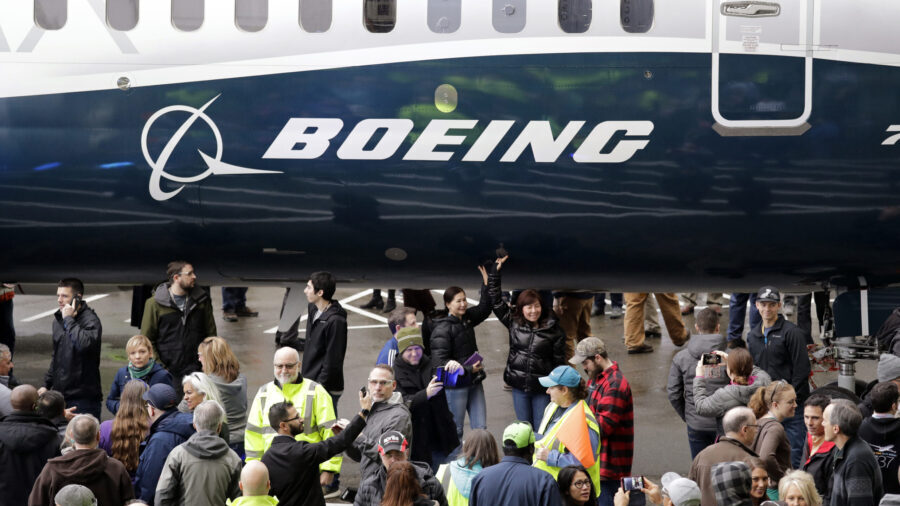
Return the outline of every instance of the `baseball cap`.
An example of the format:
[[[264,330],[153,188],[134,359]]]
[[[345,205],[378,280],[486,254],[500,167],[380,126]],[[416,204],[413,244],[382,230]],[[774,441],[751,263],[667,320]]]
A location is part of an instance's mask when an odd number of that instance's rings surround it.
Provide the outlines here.
[[[760,288],[757,295],[757,301],[764,301],[781,302],[781,296],[780,292],[776,287],[772,286],[765,286]]]
[[[569,366],[562,365],[557,367],[547,376],[539,378],[539,382],[542,386],[547,387],[557,386],[560,385],[572,388],[578,386],[582,379],[580,374],[573,368]]]
[[[405,451],[408,445],[407,441],[404,435],[397,431],[389,431],[384,433],[379,440],[379,453],[383,455],[391,451]]]
[[[535,438],[533,430],[529,423],[521,421],[516,421],[505,428],[502,437],[503,446],[507,446],[506,441],[512,441],[516,448],[524,448],[535,443]]]
[[[586,337],[579,342],[576,347],[574,356],[568,361],[573,365],[579,365],[588,358],[591,358],[598,354],[606,354],[606,348],[605,344],[601,339],[594,337]]]
[[[667,472],[662,476],[661,480],[663,491],[672,501],[675,506],[699,506],[702,495],[697,483],[689,479],[685,478],[674,472]]]
[[[70,484],[60,489],[54,497],[55,504],[62,506],[96,506],[98,502],[91,490],[84,486],[76,484]]]
[[[174,407],[177,402],[177,395],[173,387],[167,384],[162,383],[158,383],[151,386],[141,397],[155,408],[165,410]]]
[[[396,336],[399,352],[402,354],[409,346],[418,346],[424,349],[423,339],[421,331],[418,327],[404,327],[397,332]]]

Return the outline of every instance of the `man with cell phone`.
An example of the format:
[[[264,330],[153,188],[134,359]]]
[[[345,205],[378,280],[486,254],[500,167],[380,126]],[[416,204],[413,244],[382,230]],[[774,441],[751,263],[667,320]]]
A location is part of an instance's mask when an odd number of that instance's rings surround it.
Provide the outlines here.
[[[45,377],[44,386],[39,390],[39,394],[51,389],[61,392],[65,399],[68,413],[85,414],[90,414],[99,419],[101,414],[103,395],[99,368],[102,330],[101,323],[95,312],[83,301],[84,285],[78,278],[65,278],[58,283],[57,296],[59,309],[54,315],[52,326],[53,345],[50,365]]]

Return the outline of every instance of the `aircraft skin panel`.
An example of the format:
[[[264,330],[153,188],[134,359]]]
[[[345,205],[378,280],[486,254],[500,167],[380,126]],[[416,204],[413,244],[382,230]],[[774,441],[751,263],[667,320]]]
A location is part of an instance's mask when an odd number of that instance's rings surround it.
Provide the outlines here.
[[[52,282],[74,271],[95,282],[153,282],[160,267],[177,255],[203,265],[204,279],[239,278],[249,283],[303,280],[314,270],[328,268],[347,280],[369,283],[391,280],[404,286],[436,286],[475,275],[473,263],[490,257],[501,242],[529,272],[513,281],[531,286],[650,287],[751,287],[766,282],[788,285],[849,274],[896,282],[900,249],[899,142],[886,142],[900,132],[899,99],[890,83],[900,83],[900,68],[816,60],[809,131],[794,137],[722,137],[712,129],[709,54],[672,52],[527,55],[415,61],[91,92],[0,99],[0,230],[10,247],[0,249],[0,279]],[[724,55],[721,111],[731,119],[795,117],[804,108],[802,59],[774,56]],[[457,97],[453,102],[437,91],[441,85],[452,85]]]

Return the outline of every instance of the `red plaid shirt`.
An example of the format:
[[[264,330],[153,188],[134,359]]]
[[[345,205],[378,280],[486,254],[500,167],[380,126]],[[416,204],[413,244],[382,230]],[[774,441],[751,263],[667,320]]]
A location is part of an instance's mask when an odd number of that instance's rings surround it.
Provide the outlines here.
[[[602,372],[599,376],[590,380],[587,384],[589,392],[587,401],[600,426],[601,437],[600,456],[600,476],[604,479],[618,479],[631,475],[634,445],[634,423],[632,394],[628,382],[620,370],[617,363],[613,362],[611,367]]]

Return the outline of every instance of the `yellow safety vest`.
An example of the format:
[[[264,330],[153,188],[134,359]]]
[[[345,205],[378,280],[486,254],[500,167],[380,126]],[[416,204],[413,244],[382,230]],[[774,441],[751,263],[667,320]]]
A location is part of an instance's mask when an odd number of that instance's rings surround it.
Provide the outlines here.
[[[588,429],[597,433],[598,445],[594,465],[587,469],[589,476],[594,483],[595,497],[599,497],[600,489],[600,477],[599,473],[600,467],[599,447],[600,433],[599,425],[590,408],[584,400],[579,400],[577,405],[564,414],[552,427],[548,428],[550,421],[557,409],[565,409],[552,402],[546,408],[538,432],[544,436],[534,444],[536,448],[546,448],[550,450],[556,450],[560,453],[566,453],[565,445],[556,437],[557,432],[569,416],[585,416]],[[548,465],[545,461],[533,458],[533,466],[548,472],[556,479],[560,468]]]
[[[333,436],[331,428],[336,419],[330,394],[320,385],[310,379],[305,379],[299,384],[291,383],[279,388],[274,381],[261,386],[249,411],[245,433],[246,460],[259,460],[268,449],[277,433],[269,424],[268,411],[272,405],[287,400],[293,403],[295,408],[303,417],[303,433],[296,436],[295,440],[316,443]],[[320,465],[320,470],[339,474],[343,457],[338,455]]]
[[[437,471],[436,476],[440,482],[444,491],[449,506],[468,506],[469,500],[460,493],[452,478],[451,468],[449,467],[454,463],[442,464]]]

